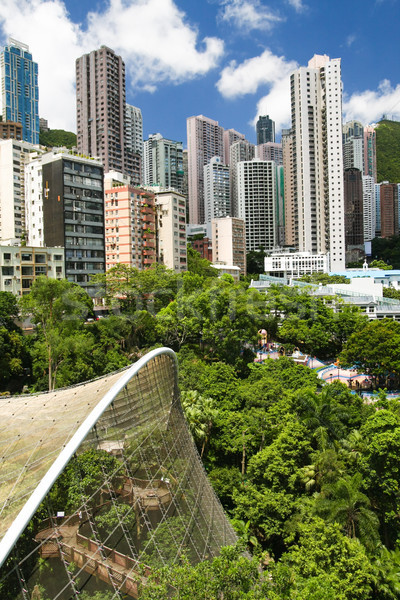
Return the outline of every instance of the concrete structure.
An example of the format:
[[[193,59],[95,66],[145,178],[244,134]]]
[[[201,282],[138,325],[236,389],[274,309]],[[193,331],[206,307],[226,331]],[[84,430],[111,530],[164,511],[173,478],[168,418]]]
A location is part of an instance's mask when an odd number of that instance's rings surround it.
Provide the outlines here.
[[[236,282],[240,281],[240,268],[236,266],[223,263],[214,263],[210,265],[219,272],[219,277],[220,277],[225,274],[231,275]]]
[[[0,291],[7,291],[19,296],[29,293],[31,286],[36,277],[44,275],[50,278],[57,279],[63,279],[65,276],[65,269],[64,248],[45,248],[26,246],[17,246],[18,240],[13,240],[14,244],[10,239],[10,245],[0,244]]]
[[[380,184],[380,236],[383,238],[399,235],[399,213],[398,190],[398,184],[392,183],[384,182]]]
[[[355,168],[351,168],[344,171],[344,203],[345,211],[344,215],[345,221],[345,235],[346,263],[356,262],[364,257],[364,234],[363,211],[363,196],[362,171]]]
[[[272,250],[277,244],[276,190],[276,167],[274,161],[262,161],[257,159],[237,163],[238,175],[238,216],[246,222],[246,251],[261,249]]]
[[[368,175],[363,177],[363,212],[364,234],[364,241],[371,241],[375,237],[376,223],[375,196],[375,179]]]
[[[377,174],[376,151],[376,135],[375,126],[369,125],[364,128],[364,174],[374,178],[374,181],[377,182]]]
[[[79,284],[93,297],[96,293],[96,288],[91,282],[91,276],[105,271],[103,167],[99,161],[83,157],[68,150],[56,149],[44,154],[30,157],[25,169],[26,187],[26,207],[28,235],[29,242],[32,246],[65,247],[65,276],[69,281]]]
[[[344,169],[356,168],[363,173],[364,171],[364,127],[359,121],[352,121],[343,125],[343,159]]]
[[[257,145],[263,144],[269,142],[275,142],[275,123],[272,119],[271,120],[267,114],[263,116],[259,116],[256,126],[257,141]]]
[[[127,149],[133,153],[143,156],[143,123],[142,114],[140,108],[127,104],[125,105],[125,136]]]
[[[230,183],[229,174],[229,166],[222,163],[221,158],[216,156],[212,158],[208,164],[204,166],[204,200],[205,222],[208,223],[212,221],[212,219],[225,217],[231,215]]]
[[[282,247],[286,245],[285,234],[285,210],[284,169],[283,165],[276,165],[276,191],[277,195],[276,200],[276,210],[277,232],[277,244]]]
[[[278,165],[283,165],[283,156],[282,143],[267,142],[262,144],[257,145],[256,150],[256,157],[262,160],[270,160],[274,161]]]
[[[132,151],[128,146],[132,145],[136,135],[132,130],[132,121],[130,121],[130,139],[126,140],[125,69],[125,65],[121,57],[108,47],[102,45],[101,48],[84,55],[76,60],[77,133],[77,143],[79,152],[102,160],[105,172],[114,170],[128,174],[132,179],[133,184],[140,184],[141,178],[141,158],[139,154]]]
[[[38,148],[27,142],[10,139],[0,141],[0,239],[13,239],[11,238],[23,239],[26,235],[25,208],[25,166],[31,156],[41,154]]]
[[[157,218],[157,260],[169,268],[177,272],[186,271],[187,267],[186,216],[186,198],[175,190],[157,190],[155,193],[155,203]]]
[[[204,194],[204,166],[215,156],[224,157],[224,142],[223,140],[224,130],[217,122],[202,115],[190,117],[187,120],[188,171],[188,192],[189,214],[189,223],[198,224],[205,222]]]
[[[105,235],[106,269],[110,269],[120,263],[143,270],[156,263],[156,223],[155,194],[144,189],[135,187],[126,182],[121,175],[112,172],[105,175],[104,189],[105,199]]]
[[[255,145],[245,140],[239,140],[233,143],[230,148],[229,172],[230,182],[231,215],[237,217],[238,215],[238,198],[237,175],[237,163],[244,161],[251,161],[255,156]]]
[[[295,186],[294,188],[295,174],[293,156],[293,137],[291,130],[285,129],[282,132],[282,149],[284,173],[284,201],[285,223],[285,232],[284,241],[285,245],[292,247],[298,247],[298,230],[296,226],[297,222],[297,205],[295,201]]]
[[[236,142],[240,140],[245,140],[245,135],[240,133],[233,129],[224,130],[223,136],[224,150],[224,155],[221,157],[226,165],[230,165],[230,149],[232,145]]]
[[[23,129],[21,124],[10,121],[2,121],[0,116],[0,140],[10,139],[21,140],[23,139]]]
[[[0,560],[3,584],[7,590],[15,588],[14,561],[6,559],[18,548],[19,559],[17,583],[24,587],[23,598],[38,598],[37,592],[50,598],[75,597],[84,591],[137,599],[159,559],[172,566],[186,559],[193,565],[219,555],[222,546],[235,545],[237,538],[208,479],[184,417],[179,397],[177,358],[171,349],[161,348],[152,351],[127,368],[79,385],[36,395],[0,398],[0,415],[3,425],[0,440],[3,467],[0,478]],[[55,505],[44,523],[42,513],[37,513],[39,506],[49,504],[48,496],[63,472],[81,473],[81,459],[92,461],[99,467],[96,476],[91,478],[81,495],[77,493],[69,507]],[[100,504],[118,515],[118,523],[110,532],[97,527],[94,516]],[[30,536],[37,544],[17,544],[28,524]],[[80,572],[79,585],[69,566],[72,561]],[[163,541],[166,531],[170,533],[167,558]],[[50,566],[57,570],[57,577],[49,573]],[[122,515],[121,504],[126,507]]]
[[[314,273],[328,273],[328,256],[325,254],[313,254],[306,252],[301,253],[299,252],[281,252],[277,251],[269,254],[264,260],[264,268],[266,273],[272,276],[282,278],[299,278],[305,275],[310,275]]]
[[[293,138],[294,202],[296,206],[296,228],[298,232],[298,249],[303,252],[330,254],[331,268],[343,268],[345,264],[343,176],[342,130],[342,89],[340,59],[331,59],[327,56],[315,55],[309,62],[307,67],[301,67],[291,75],[292,132]]]
[[[232,265],[240,268],[240,274],[246,275],[246,251],[245,224],[243,219],[231,217],[224,217],[226,218],[213,219],[211,223],[212,229],[212,248],[213,264],[219,264]]]
[[[0,114],[5,121],[22,124],[22,140],[34,144],[39,144],[39,121],[38,102],[39,98],[38,77],[38,65],[34,62],[28,46],[9,37],[8,43],[0,54]]]
[[[183,155],[182,142],[175,141],[164,138],[160,133],[149,135],[149,139],[144,142],[143,167],[143,183],[146,185],[155,185],[165,189],[173,188],[181,192],[183,187],[183,178],[184,174],[183,167]]]

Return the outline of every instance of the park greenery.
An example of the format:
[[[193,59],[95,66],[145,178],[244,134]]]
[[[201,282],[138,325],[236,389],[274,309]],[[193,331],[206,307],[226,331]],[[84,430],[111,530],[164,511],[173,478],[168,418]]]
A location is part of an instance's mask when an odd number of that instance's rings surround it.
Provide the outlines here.
[[[189,271],[178,275],[159,265],[144,272],[120,265],[96,278],[100,294],[106,298],[110,311],[109,317],[93,322],[92,305],[84,291],[67,282],[37,278],[30,293],[18,303],[9,293],[0,293],[1,391],[7,392],[44,390],[74,384],[128,365],[154,346],[167,345],[178,353],[182,405],[193,437],[211,481],[241,540],[236,547],[224,549],[219,557],[192,567],[183,554],[181,564],[170,564],[156,571],[140,595],[145,600],[162,600],[172,594],[179,598],[301,600],[394,600],[400,596],[400,402],[380,390],[376,404],[368,404],[339,381],[324,385],[315,372],[286,356],[260,364],[253,361],[260,343],[259,329],[266,329],[269,340],[280,343],[289,354],[294,347],[325,360],[339,359],[343,366],[353,365],[372,376],[375,388],[400,387],[400,324],[387,319],[371,322],[358,309],[333,296],[325,299],[310,295],[307,289],[272,285],[264,295],[243,282],[235,283],[228,274],[218,278],[208,264],[192,254]],[[31,336],[24,336],[14,321],[18,315],[29,316],[35,327]],[[59,488],[73,505],[75,489],[68,469]],[[80,467],[88,477],[96,477],[96,456]],[[105,527],[117,517],[111,514],[103,515],[98,527]],[[107,591],[81,597],[104,600],[112,596]],[[252,558],[242,552],[245,547],[251,552]]]
[[[39,143],[44,146],[51,147],[60,147],[71,148],[76,147],[77,143],[77,137],[75,133],[59,129],[50,129],[48,130],[41,130],[39,137]]]

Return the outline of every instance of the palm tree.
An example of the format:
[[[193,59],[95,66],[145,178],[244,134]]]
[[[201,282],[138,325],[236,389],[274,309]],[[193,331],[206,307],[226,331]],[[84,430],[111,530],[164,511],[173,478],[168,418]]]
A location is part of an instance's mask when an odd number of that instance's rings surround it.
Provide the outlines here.
[[[209,439],[212,427],[216,419],[218,412],[214,407],[214,400],[200,395],[197,391],[192,390],[181,393],[181,400],[183,409],[189,428],[196,443],[201,443],[201,452],[200,456],[203,457],[204,452]]]
[[[301,390],[297,397],[298,401],[298,412],[301,419],[308,429],[312,431],[319,448],[325,449],[332,446],[334,441],[338,439],[343,428],[340,419],[338,407],[332,401],[332,392],[329,385],[326,385],[319,394],[310,389]]]
[[[367,546],[371,548],[375,546],[378,539],[378,531],[379,521],[377,516],[370,508],[371,503],[369,499],[360,489],[362,485],[362,474],[356,473],[353,477],[346,476],[333,483],[324,485],[322,488],[321,493],[316,496],[315,507],[315,512],[330,521],[335,521],[342,526],[345,534],[351,538],[358,538]]]

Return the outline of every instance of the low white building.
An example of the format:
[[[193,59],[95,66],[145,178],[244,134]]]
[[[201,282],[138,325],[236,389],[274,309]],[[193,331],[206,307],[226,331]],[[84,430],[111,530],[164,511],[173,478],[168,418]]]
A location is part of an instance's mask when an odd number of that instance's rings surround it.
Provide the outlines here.
[[[310,275],[314,273],[328,273],[329,261],[329,254],[313,254],[309,252],[284,253],[277,252],[271,254],[264,259],[264,269],[266,273],[272,276],[286,278],[299,278],[305,275]]]
[[[210,266],[217,270],[219,272],[219,276],[222,276],[224,274],[228,274],[232,276],[235,281],[239,281],[240,279],[240,268],[236,266],[219,263],[214,263],[210,265]]]

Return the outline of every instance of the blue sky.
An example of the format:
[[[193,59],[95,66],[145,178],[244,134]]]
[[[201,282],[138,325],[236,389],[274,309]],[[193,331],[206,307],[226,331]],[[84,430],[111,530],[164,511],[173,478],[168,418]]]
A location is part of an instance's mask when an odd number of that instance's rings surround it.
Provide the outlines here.
[[[217,120],[224,128],[233,128],[245,134],[250,141],[255,141],[254,120],[258,114],[268,114],[277,122],[277,131],[290,125],[289,110],[289,74],[300,65],[305,65],[315,53],[342,59],[342,76],[344,88],[343,112],[347,119],[356,118],[367,124],[378,121],[385,112],[400,118],[400,34],[400,0],[270,0],[100,0],[96,3],[85,0],[0,0],[0,42],[4,45],[9,35],[28,44],[35,60],[39,63],[40,115],[48,119],[50,127],[75,130],[75,58],[104,44],[110,46],[124,58],[127,71],[127,101],[142,109],[145,139],[150,133],[160,132],[166,137],[186,142],[186,117],[201,114]]]

